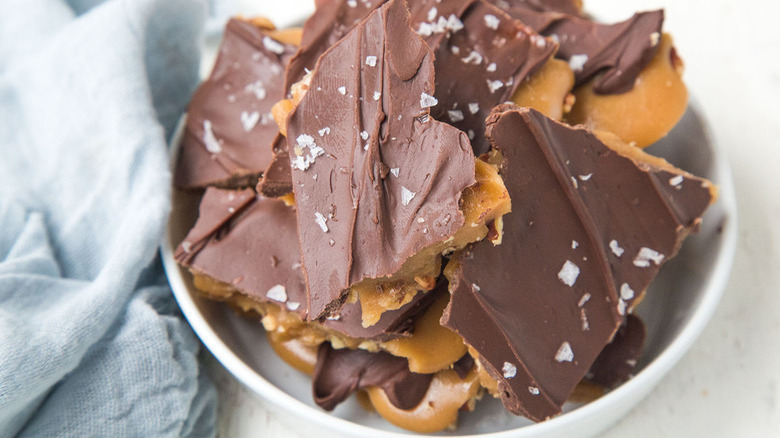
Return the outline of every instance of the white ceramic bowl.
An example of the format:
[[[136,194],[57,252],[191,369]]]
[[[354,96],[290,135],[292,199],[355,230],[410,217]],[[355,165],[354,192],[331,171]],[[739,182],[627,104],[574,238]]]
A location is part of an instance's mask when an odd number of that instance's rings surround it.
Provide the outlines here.
[[[686,240],[678,256],[664,265],[637,311],[648,325],[646,348],[634,378],[595,401],[583,405],[567,404],[562,415],[548,421],[536,424],[506,412],[499,401],[487,398],[479,403],[475,412],[461,414],[458,431],[438,433],[445,436],[535,437],[592,436],[614,424],[646,396],[690,347],[710,318],[726,285],[736,246],[736,203],[730,171],[723,152],[715,145],[696,109],[692,105],[677,127],[664,139],[647,150],[692,173],[708,178],[720,186],[720,199],[706,212],[700,232]],[[235,377],[264,400],[266,407],[288,425],[301,432],[332,433],[336,436],[398,437],[409,433],[389,424],[376,414],[365,412],[353,398],[329,414],[313,404],[309,377],[292,369],[274,354],[258,321],[239,316],[225,305],[200,298],[193,287],[189,273],[177,265],[173,258],[173,251],[196,219],[198,195],[174,190],[168,232],[162,246],[163,262],[174,294],[184,314],[204,344]],[[175,157],[180,136],[175,137],[171,154]]]

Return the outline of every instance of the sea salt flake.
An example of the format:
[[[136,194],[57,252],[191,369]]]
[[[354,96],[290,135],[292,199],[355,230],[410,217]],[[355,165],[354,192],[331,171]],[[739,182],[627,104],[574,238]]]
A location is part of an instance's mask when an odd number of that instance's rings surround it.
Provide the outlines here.
[[[590,180],[593,175],[593,173],[590,173],[586,175],[581,175],[579,176],[580,180],[585,181],[586,181]]]
[[[207,119],[203,121],[204,133],[203,139],[205,146],[208,151],[213,154],[217,154],[222,151],[222,147],[220,143],[217,139],[213,131],[212,122]]]
[[[555,359],[558,362],[571,362],[574,358],[574,354],[572,350],[571,346],[568,342],[564,341],[556,352]]]
[[[665,256],[654,250],[646,247],[642,247],[632,262],[635,266],[644,268],[649,267],[651,260],[655,265],[659,265],[664,260]]]
[[[575,189],[578,188],[578,183],[575,177],[573,176],[570,177],[573,185]]]
[[[300,307],[300,303],[298,302],[288,301],[286,304],[287,309],[291,311],[295,311],[296,310]]]
[[[588,60],[588,54],[579,54],[577,55],[573,55],[569,60],[569,65],[571,69],[575,72],[579,72],[583,70],[584,66]]]
[[[243,111],[240,116],[241,121],[245,132],[249,132],[255,127],[258,122],[260,118],[260,113],[256,111],[251,113],[246,112],[248,111]]]
[[[268,36],[265,36],[262,41],[265,48],[270,51],[277,54],[283,54],[285,50],[283,45],[277,41],[273,39]]]
[[[621,257],[624,252],[624,249],[620,247],[617,241],[613,239],[609,242],[609,246],[611,250],[617,257]]]
[[[460,121],[464,120],[464,116],[461,110],[448,110],[448,115],[452,123],[456,123]]]
[[[590,327],[589,326],[589,322],[587,318],[586,312],[584,308],[581,308],[580,311],[581,327],[582,331],[589,331]]]
[[[534,386],[528,386],[528,390],[530,394],[535,395],[539,395],[540,393],[540,389]]]
[[[347,0],[347,5],[352,8],[356,8],[357,6],[357,0]]]
[[[471,288],[472,290],[472,292],[477,293],[481,291],[481,287],[476,284],[472,284]]]
[[[578,307],[583,307],[591,298],[591,294],[589,293],[585,293],[581,298],[578,303]]]
[[[486,26],[494,30],[497,30],[500,23],[500,22],[499,18],[494,15],[490,14],[486,14],[484,17],[484,21]]]
[[[376,102],[377,101],[379,100],[381,96],[381,92],[379,91],[375,91],[373,94],[373,98]]]
[[[651,46],[654,47],[659,43],[660,37],[660,33],[658,32],[652,32],[650,36]]]
[[[669,184],[676,187],[680,186],[684,180],[684,179],[683,175],[678,175],[669,179]]]
[[[464,28],[464,24],[463,23],[456,15],[452,14],[448,17],[446,25],[446,29],[452,31],[452,32],[456,32]]]
[[[344,86],[338,87],[338,92],[343,95],[346,95],[346,87]]]
[[[579,244],[576,240],[572,240],[572,244],[571,245],[572,249],[576,249],[579,245]]]
[[[323,232],[328,233],[329,229],[327,225],[327,219],[323,214],[319,212],[314,212],[315,218],[315,222],[319,225]]]
[[[629,300],[633,298],[635,294],[634,290],[626,283],[623,283],[620,288],[620,295],[623,300]]]
[[[471,64],[478,65],[482,63],[483,59],[482,55],[479,52],[472,50],[467,57],[461,59],[462,62],[467,64]]]
[[[436,16],[438,15],[438,11],[436,7],[434,5],[428,12],[427,17],[428,21],[432,21],[435,20]]]
[[[571,288],[574,285],[580,273],[579,267],[575,264],[568,260],[567,259],[559,272],[558,275],[559,280]]]
[[[269,289],[266,294],[267,298],[279,302],[286,302],[287,300],[286,288],[282,284],[277,284]]]
[[[318,131],[319,136],[321,137],[325,135],[329,135],[331,131],[330,127],[325,127],[319,130]]]
[[[516,376],[517,370],[516,366],[508,362],[504,362],[502,369],[502,373],[505,379],[506,378],[507,379],[512,378]]]
[[[473,140],[475,137],[475,132],[473,130],[469,129],[467,132],[467,134],[470,140]]]
[[[400,168],[396,168],[398,167],[394,168],[390,168],[390,173],[397,177],[399,176]]]
[[[192,248],[192,243],[188,241],[185,241],[180,244],[185,253],[190,253]]]
[[[372,67],[375,67],[377,64],[377,57],[372,55],[371,56],[367,56],[365,62],[368,65]]]
[[[249,84],[244,87],[244,91],[248,93],[253,93],[258,100],[264,100],[266,97],[266,90],[262,81],[258,80]]]
[[[619,299],[617,307],[618,314],[621,315],[621,316],[626,314],[626,303],[623,299]]]
[[[488,79],[486,82],[491,94],[493,94],[499,89],[503,87],[504,87],[504,82],[503,82],[499,80],[493,80]]]
[[[486,67],[486,71],[490,72],[494,72],[497,70],[497,66],[496,63],[491,63]]]
[[[479,103],[470,103],[468,104],[469,112],[472,114],[476,114],[479,110],[480,108]]]
[[[305,134],[301,134],[296,139],[296,143],[297,145],[294,150],[294,156],[291,157],[291,166],[295,169],[305,171],[314,163],[317,157],[324,154],[324,149],[316,144],[312,136]],[[309,149],[307,154],[304,149]]]
[[[366,130],[360,132],[360,137],[364,140],[368,139],[369,135],[369,134]]]
[[[411,191],[407,188],[404,186],[402,186],[402,205],[407,206],[410,202],[416,195],[416,193]]]
[[[438,104],[438,100],[434,97],[422,91],[420,99],[420,104],[421,108],[427,108],[432,107]]]

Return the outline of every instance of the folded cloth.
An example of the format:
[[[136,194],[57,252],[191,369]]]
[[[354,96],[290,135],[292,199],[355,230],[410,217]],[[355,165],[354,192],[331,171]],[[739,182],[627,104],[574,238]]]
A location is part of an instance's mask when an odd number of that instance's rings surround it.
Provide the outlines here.
[[[170,178],[166,141],[198,81],[199,42],[205,19],[205,4],[195,0],[110,0],[104,1],[2,0],[0,10],[0,436],[214,436],[216,393],[197,365],[198,341],[179,315],[156,256],[169,210]]]

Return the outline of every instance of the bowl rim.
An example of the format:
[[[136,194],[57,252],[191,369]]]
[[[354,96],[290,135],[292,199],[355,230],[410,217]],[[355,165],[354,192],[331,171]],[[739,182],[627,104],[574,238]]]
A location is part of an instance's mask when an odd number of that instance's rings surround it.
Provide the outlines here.
[[[719,191],[718,203],[722,206],[726,219],[722,226],[722,242],[712,268],[714,273],[706,279],[701,300],[680,332],[661,353],[631,379],[599,398],[549,420],[503,431],[465,435],[447,435],[452,438],[479,437],[487,438],[530,437],[565,430],[601,412],[617,409],[637,394],[641,394],[626,410],[633,409],[661,380],[691,347],[708,323],[715,311],[727,286],[737,247],[738,225],[736,194],[732,174],[725,150],[715,140],[705,119],[699,117],[703,133],[712,150],[714,167],[713,172]],[[174,296],[186,319],[202,342],[214,356],[241,384],[276,407],[304,418],[312,424],[329,429],[334,432],[356,436],[369,435],[379,438],[393,438],[408,437],[410,432],[398,432],[378,429],[337,417],[308,405],[295,398],[264,378],[241,359],[223,342],[197,307],[194,299],[185,283],[174,257],[174,249],[171,243],[170,220],[160,247],[163,266]],[[169,153],[172,170],[187,119],[185,113],[171,138]],[[694,110],[697,115],[702,116],[701,108],[692,97],[689,102],[689,110]]]

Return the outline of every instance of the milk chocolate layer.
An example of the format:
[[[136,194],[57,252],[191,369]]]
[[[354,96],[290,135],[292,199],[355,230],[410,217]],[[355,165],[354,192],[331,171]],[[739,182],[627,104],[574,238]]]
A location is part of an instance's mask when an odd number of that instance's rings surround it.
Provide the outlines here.
[[[295,50],[294,46],[281,43],[271,38],[263,29],[243,20],[231,19],[227,24],[214,68],[209,78],[200,85],[190,102],[186,126],[174,179],[175,186],[183,188],[193,188],[211,185],[237,187],[254,185],[258,177],[271,161],[270,144],[279,131],[270,113],[272,105],[283,97],[284,67]]]
[[[428,389],[433,375],[413,373],[409,371],[407,360],[381,351],[373,353],[364,350],[334,349],[326,342],[319,347],[313,378],[313,390],[315,402],[324,409],[331,410],[357,390],[369,387],[379,387],[383,389],[391,403],[400,409],[408,410],[413,408],[422,400]]]
[[[503,217],[503,243],[495,247],[487,242],[476,243],[461,261],[460,270],[451,281],[452,299],[442,318],[442,323],[458,333],[479,352],[482,365],[497,381],[504,404],[510,411],[539,421],[559,413],[562,405],[613,336],[624,317],[645,290],[664,262],[675,255],[683,238],[696,226],[713,197],[709,182],[668,166],[661,167],[620,155],[583,128],[560,124],[534,110],[504,105],[496,108],[488,119],[486,133],[492,145],[503,153],[502,175],[512,200],[513,211]]]
[[[207,189],[201,201],[198,221],[176,250],[175,259],[183,265],[220,282],[229,284],[241,293],[261,302],[272,303],[298,313],[304,320],[308,313],[305,288],[300,262],[295,211],[279,200],[258,196],[250,189],[235,191],[212,188]],[[424,311],[438,295],[432,291],[426,294],[418,294],[411,302],[397,310],[385,312],[376,324],[367,328],[362,327],[360,302],[346,304],[337,319],[321,321],[323,327],[354,338],[382,341],[412,334],[414,317]]]
[[[603,94],[620,94],[631,90],[638,75],[650,61],[655,53],[661,33],[664,16],[663,10],[637,13],[628,20],[613,24],[601,24],[576,15],[551,11],[540,11],[524,1],[514,0],[502,0],[501,4],[507,4],[503,9],[510,15],[522,21],[539,33],[556,39],[561,45],[555,57],[568,61],[575,73],[576,85],[580,85],[595,77],[594,91]]]
[[[606,388],[613,388],[629,379],[636,367],[644,347],[646,335],[646,330],[643,322],[637,315],[627,315],[625,322],[619,329],[610,343],[606,345],[586,375],[585,379]]]
[[[461,29],[453,31],[436,49],[436,96],[440,103],[432,109],[432,115],[437,119],[451,124],[468,133],[475,155],[481,155],[489,150],[489,145],[484,135],[484,121],[494,106],[511,100],[511,96],[522,82],[541,67],[555,53],[557,46],[553,41],[544,38],[519,21],[512,18],[499,9],[483,1],[473,3],[463,15]]]
[[[309,320],[337,312],[349,287],[363,279],[388,277],[398,272],[404,262],[425,247],[448,239],[465,223],[459,207],[460,193],[474,182],[474,158],[466,135],[452,126],[433,120],[429,115],[429,107],[437,105],[434,96],[433,53],[410,26],[408,9],[403,1],[390,1],[377,10],[318,60],[308,92],[290,116],[287,127],[303,265],[308,291]]]

